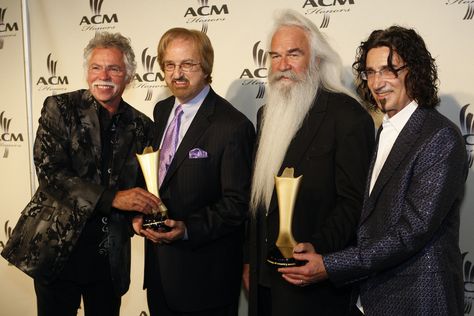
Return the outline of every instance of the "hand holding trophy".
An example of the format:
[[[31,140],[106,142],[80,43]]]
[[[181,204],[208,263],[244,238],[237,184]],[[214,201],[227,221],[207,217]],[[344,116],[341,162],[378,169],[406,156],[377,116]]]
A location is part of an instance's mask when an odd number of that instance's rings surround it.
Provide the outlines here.
[[[152,147],[151,146],[144,148],[144,149],[142,154],[137,154],[137,158],[141,167],[145,180],[148,191],[159,198],[158,176],[159,164],[159,156],[160,150],[154,151]],[[152,214],[148,215],[144,215],[142,227],[145,228],[151,228],[157,231],[168,231],[171,229],[163,223],[168,217],[168,211],[165,205],[161,202],[158,210],[153,210]]]
[[[276,243],[276,247],[270,249],[267,258],[267,262],[273,265],[281,267],[295,266],[299,263],[293,258],[293,247],[297,244],[291,232],[294,207],[297,195],[302,178],[302,175],[294,179],[294,168],[285,168],[280,177],[275,176],[275,181],[276,191],[279,209],[279,234]]]

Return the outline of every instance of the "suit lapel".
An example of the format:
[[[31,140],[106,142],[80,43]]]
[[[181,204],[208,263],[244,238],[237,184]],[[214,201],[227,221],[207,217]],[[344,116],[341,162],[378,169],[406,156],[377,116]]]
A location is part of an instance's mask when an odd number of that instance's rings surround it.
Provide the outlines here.
[[[211,89],[204,100],[182,140],[176,152],[164,179],[161,187],[165,187],[170,179],[171,179],[179,167],[188,156],[189,152],[204,133],[211,123],[210,118],[214,112],[216,97],[216,93]]]
[[[122,171],[122,167],[129,156],[128,154],[131,149],[131,145],[135,138],[136,125],[133,120],[133,116],[130,105],[122,101],[122,107],[116,127],[115,140],[113,140],[114,144],[112,148],[113,164],[112,168],[114,176],[117,177]],[[98,110],[99,105],[88,90],[82,95],[82,99],[78,109],[79,117],[81,124],[88,135],[91,144],[90,149],[99,175],[99,168],[102,164],[102,155],[101,132]]]
[[[360,222],[364,221],[374,209],[378,197],[386,184],[397,170],[402,162],[404,160],[408,153],[412,152],[413,146],[417,141],[420,134],[426,116],[426,112],[422,108],[418,107],[412,115],[397,138],[385,162],[375,183],[371,193],[367,198]]]
[[[135,140],[137,128],[133,113],[132,114],[131,106],[126,103],[123,100],[121,106],[122,106],[121,113],[115,118],[117,121],[116,125],[115,140],[113,140],[113,172],[118,176],[123,170],[123,166],[127,160],[130,156],[129,152],[133,149],[133,145]]]
[[[169,98],[169,100],[158,108],[157,113],[155,117],[155,130],[156,134],[153,141],[153,147],[155,151],[160,148],[161,141],[164,135],[168,120],[174,104],[174,98]]]
[[[285,157],[278,173],[279,176],[286,167],[295,167],[299,165],[305,154],[316,136],[323,121],[327,110],[328,93],[322,90],[319,90],[314,102],[299,131],[298,131],[288,147]],[[276,194],[274,189],[268,213],[272,212],[278,208]],[[299,174],[295,174],[295,176],[299,176]]]
[[[80,95],[81,99],[78,108],[78,112],[80,123],[84,130],[86,134],[89,138],[91,147],[90,148],[94,160],[96,164],[96,166],[100,166],[101,156],[101,144],[100,125],[98,115],[97,103],[90,93],[90,92],[86,90]],[[86,136],[85,143],[89,143]]]
[[[379,129],[378,129],[375,143],[375,147],[376,149],[373,154],[369,165],[369,171],[367,177],[365,189],[364,193],[363,206],[361,214],[360,223],[365,217],[365,213],[373,206],[368,207],[367,205],[369,201],[372,205],[374,200],[373,199],[369,199],[369,193],[371,180],[374,167],[378,151],[379,140],[380,138],[380,134],[382,130],[382,126],[381,125]]]

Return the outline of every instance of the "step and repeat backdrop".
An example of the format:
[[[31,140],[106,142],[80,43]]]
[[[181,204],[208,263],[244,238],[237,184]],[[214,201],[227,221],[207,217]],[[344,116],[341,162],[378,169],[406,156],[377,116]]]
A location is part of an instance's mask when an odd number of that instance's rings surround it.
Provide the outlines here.
[[[328,37],[343,59],[347,84],[351,88],[353,75],[351,70],[356,48],[374,30],[396,24],[415,28],[425,40],[439,67],[441,103],[439,110],[459,126],[463,133],[471,165],[462,212],[460,247],[463,255],[465,289],[466,315],[474,315],[473,303],[474,299],[474,170],[472,166],[474,151],[474,0],[258,0],[62,0],[0,0],[0,251],[8,239],[21,211],[36,188],[36,178],[32,161],[31,150],[43,100],[48,96],[87,87],[83,67],[83,48],[96,31],[120,32],[131,39],[138,65],[136,75],[123,96],[125,100],[150,116],[157,101],[169,95],[156,59],[156,48],[161,35],[169,28],[178,26],[200,30],[209,36],[215,49],[214,81],[212,87],[255,122],[257,109],[264,104],[267,74],[266,49],[274,11],[283,8],[291,8],[310,18]],[[0,315],[36,315],[36,306],[32,280],[0,258]],[[142,289],[143,269],[143,241],[139,238],[133,238],[132,282],[130,290],[123,298],[122,315],[147,316],[148,312],[145,293]],[[246,315],[246,298],[242,293],[240,315]]]

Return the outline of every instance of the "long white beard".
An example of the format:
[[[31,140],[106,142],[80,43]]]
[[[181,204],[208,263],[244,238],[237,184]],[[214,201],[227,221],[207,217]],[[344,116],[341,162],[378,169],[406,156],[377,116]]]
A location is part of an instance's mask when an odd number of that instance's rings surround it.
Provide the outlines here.
[[[291,72],[274,72],[269,77],[269,88],[267,96],[267,101],[262,118],[260,137],[257,151],[255,159],[255,166],[252,181],[250,206],[253,214],[255,214],[259,206],[263,206],[268,210],[274,188],[274,177],[278,172],[285,157],[289,145],[301,126],[314,101],[318,88],[318,82],[315,70],[309,70],[303,75],[298,76]],[[283,76],[289,77],[295,80],[290,83],[279,80]]]

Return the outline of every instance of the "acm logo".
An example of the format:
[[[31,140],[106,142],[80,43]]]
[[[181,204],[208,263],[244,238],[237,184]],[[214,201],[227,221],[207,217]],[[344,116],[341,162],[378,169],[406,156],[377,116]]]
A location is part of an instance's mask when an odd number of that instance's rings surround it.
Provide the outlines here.
[[[9,154],[9,147],[18,147],[20,143],[24,141],[23,135],[20,133],[14,133],[10,132],[10,126],[12,119],[5,117],[5,111],[0,112],[0,146],[5,147],[4,153],[3,154],[3,158],[8,158]]]
[[[474,0],[447,0],[446,3],[446,5],[457,5],[455,4],[462,5],[467,4],[467,9],[465,14],[463,18],[463,20],[472,20],[474,17]]]
[[[67,90],[63,85],[68,85],[69,81],[67,76],[57,76],[57,65],[58,61],[53,60],[51,57],[51,53],[47,56],[46,63],[49,76],[42,76],[37,79],[36,86],[41,90],[49,90],[55,92],[59,90]]]
[[[15,32],[19,30],[19,28],[17,22],[11,23],[5,23],[5,16],[7,9],[8,8],[0,8],[0,34],[2,33],[11,32]]]
[[[473,309],[474,299],[474,267],[471,261],[467,259],[469,253],[466,252],[462,254],[463,267],[464,291],[464,314],[469,315]]]
[[[268,70],[266,66],[267,62],[267,58],[268,54],[264,49],[259,47],[261,41],[257,41],[254,45],[252,50],[252,54],[255,66],[253,69],[245,68],[242,72],[239,78],[242,80],[242,86],[255,85],[259,86],[256,98],[260,99],[264,97],[266,80],[268,75]]]
[[[461,108],[460,115],[460,121],[461,129],[465,143],[468,156],[469,168],[471,168],[473,164],[474,160],[474,112],[469,110],[470,104],[467,104]]]
[[[303,3],[303,8],[308,7],[306,6],[317,7],[327,7],[339,5],[345,5],[346,3],[350,4],[354,4],[354,0],[306,0],[304,4]]]
[[[134,88],[148,89],[145,97],[145,101],[149,101],[152,100],[153,94],[153,89],[160,87],[165,87],[164,80],[164,75],[160,72],[155,72],[154,69],[157,64],[157,55],[153,56],[148,54],[148,49],[150,48],[145,48],[142,52],[141,57],[141,61],[144,72],[135,74],[133,79],[134,83]]]
[[[1,240],[0,241],[0,250],[2,250],[5,248],[6,242],[6,241],[10,239],[12,231],[12,227],[10,225],[8,220],[7,220],[4,225],[4,229],[5,241]]]
[[[190,16],[194,17],[203,16],[209,16],[216,15],[229,14],[229,12],[227,4],[223,4],[223,5],[219,7],[215,5],[208,5],[208,0],[198,0],[198,5],[200,5],[196,8],[190,7],[185,11],[184,17],[188,17]]]
[[[89,4],[92,15],[90,16],[83,16],[79,24],[81,26],[83,26],[83,31],[92,30],[99,30],[112,29],[116,27],[109,25],[113,23],[118,23],[118,17],[116,13],[110,14],[112,15],[106,14],[101,14],[102,6],[104,0],[89,0]]]
[[[327,28],[330,22],[331,14],[346,13],[351,11],[349,5],[353,5],[355,4],[354,0],[305,0],[302,8],[306,10],[305,13],[306,15],[313,14],[319,14],[323,15],[323,19],[319,27],[322,28]]]
[[[198,0],[198,7],[188,7],[185,12],[183,17],[187,18],[186,23],[203,23],[214,22],[225,21],[225,16],[229,14],[229,9],[227,3],[220,6],[214,5],[209,5],[208,0]],[[205,30],[203,26],[203,32],[207,31],[207,24]]]

